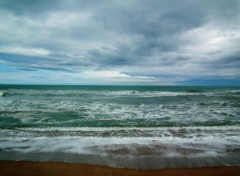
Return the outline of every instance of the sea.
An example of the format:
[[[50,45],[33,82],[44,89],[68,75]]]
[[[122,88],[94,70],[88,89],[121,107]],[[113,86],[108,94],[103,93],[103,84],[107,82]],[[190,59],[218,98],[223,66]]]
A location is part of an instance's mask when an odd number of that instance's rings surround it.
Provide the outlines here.
[[[149,169],[190,167],[221,166],[240,166],[240,87],[172,86],[78,86],[22,85],[0,85],[0,160],[6,160],[78,163],[101,165],[120,168]]]

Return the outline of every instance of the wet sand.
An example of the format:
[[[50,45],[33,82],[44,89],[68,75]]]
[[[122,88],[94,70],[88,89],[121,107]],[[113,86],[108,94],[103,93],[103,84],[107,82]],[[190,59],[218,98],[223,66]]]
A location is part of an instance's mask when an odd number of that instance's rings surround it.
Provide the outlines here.
[[[82,164],[59,163],[49,162],[41,162],[19,161],[0,161],[0,175],[3,176],[89,176],[112,176],[110,175],[117,176],[154,176],[158,175],[165,176],[221,176],[240,176],[240,167],[212,167],[192,168],[170,169],[148,170],[144,170],[124,169],[101,166]]]

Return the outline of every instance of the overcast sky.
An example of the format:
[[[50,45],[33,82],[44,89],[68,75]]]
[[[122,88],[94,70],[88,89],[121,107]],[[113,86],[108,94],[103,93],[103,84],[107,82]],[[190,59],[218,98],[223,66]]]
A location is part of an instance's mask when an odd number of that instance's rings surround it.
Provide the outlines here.
[[[9,84],[91,84],[164,85],[240,85],[240,0],[234,0],[0,0],[0,83]]]

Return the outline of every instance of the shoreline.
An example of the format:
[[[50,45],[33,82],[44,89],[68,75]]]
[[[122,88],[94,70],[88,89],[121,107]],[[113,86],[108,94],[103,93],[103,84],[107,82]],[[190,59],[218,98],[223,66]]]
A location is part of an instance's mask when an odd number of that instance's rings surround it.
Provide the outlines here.
[[[200,176],[204,175],[205,176],[238,176],[240,175],[240,166],[230,166],[208,167],[182,168],[161,169],[147,170],[141,170],[122,168],[115,168],[104,166],[84,164],[69,163],[55,162],[43,162],[21,161],[10,161],[6,160],[4,161],[0,161],[0,175],[9,176],[69,176],[85,176],[89,175],[104,176],[110,175],[119,176],[131,175],[132,176],[152,176],[156,175],[167,176],[185,176],[189,175]]]

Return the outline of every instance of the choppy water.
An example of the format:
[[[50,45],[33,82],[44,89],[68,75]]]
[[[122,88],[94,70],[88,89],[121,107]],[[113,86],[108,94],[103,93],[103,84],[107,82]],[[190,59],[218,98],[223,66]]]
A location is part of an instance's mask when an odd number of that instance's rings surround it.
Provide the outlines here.
[[[204,166],[209,165],[240,165],[240,120],[240,87],[144,87],[136,86],[132,87],[126,86],[0,86],[0,159],[17,159],[76,162],[109,165],[116,167],[151,168]],[[181,165],[165,161],[172,157],[187,161]],[[165,164],[158,164],[164,159]]]

